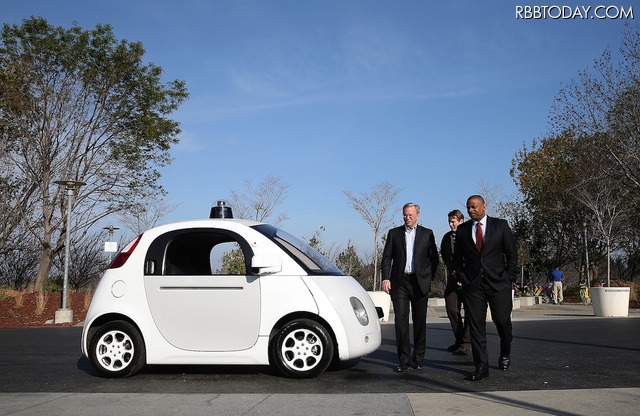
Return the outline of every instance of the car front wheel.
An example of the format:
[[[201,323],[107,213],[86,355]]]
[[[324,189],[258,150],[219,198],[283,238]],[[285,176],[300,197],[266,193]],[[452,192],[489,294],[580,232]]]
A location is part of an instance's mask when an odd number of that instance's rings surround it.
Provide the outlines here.
[[[118,377],[126,377],[136,374],[144,365],[146,360],[146,356],[144,344],[142,337],[137,329],[129,323],[124,321],[113,321],[104,325],[97,330],[90,342],[89,353],[91,364],[102,376],[115,378]]]
[[[308,319],[298,319],[290,322],[283,327],[272,340],[271,347],[271,354],[272,362],[284,375],[294,378],[313,378],[324,372],[333,359],[334,349],[332,338],[324,327],[316,322]]]

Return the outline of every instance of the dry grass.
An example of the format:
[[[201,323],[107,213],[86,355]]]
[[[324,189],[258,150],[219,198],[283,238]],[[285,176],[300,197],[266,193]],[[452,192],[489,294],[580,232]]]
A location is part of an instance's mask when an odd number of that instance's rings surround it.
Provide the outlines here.
[[[0,289],[0,300],[3,299],[12,298],[17,296],[20,292],[17,291],[12,289]]]
[[[16,309],[18,309],[22,307],[24,302],[23,292],[18,292],[17,293],[14,297],[15,305]]]
[[[36,298],[36,303],[35,314],[38,316],[42,315],[44,311],[49,298],[50,292],[38,292]]]
[[[84,303],[83,308],[84,306],[84,311],[88,311],[88,309],[90,305],[93,293],[90,289],[89,291],[85,293],[84,298]]]

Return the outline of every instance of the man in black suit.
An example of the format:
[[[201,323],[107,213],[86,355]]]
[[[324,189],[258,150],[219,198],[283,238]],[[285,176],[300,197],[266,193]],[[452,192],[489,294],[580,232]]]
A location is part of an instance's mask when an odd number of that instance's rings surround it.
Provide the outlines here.
[[[467,211],[471,219],[458,226],[455,245],[454,262],[462,288],[467,317],[470,327],[472,351],[476,371],[465,378],[468,380],[477,381],[489,376],[486,330],[487,303],[491,311],[491,315],[500,338],[500,353],[498,365],[501,370],[507,370],[510,364],[512,333],[511,313],[512,309],[512,285],[517,279],[517,248],[515,239],[506,220],[485,216],[486,207],[484,199],[478,195],[473,195],[467,199]]]
[[[428,296],[432,278],[435,274],[439,263],[439,259],[434,236],[432,230],[417,225],[419,217],[420,208],[417,204],[409,203],[403,206],[403,215],[404,225],[389,230],[382,257],[382,290],[391,295],[394,310],[397,351],[399,359],[399,365],[396,371],[403,372],[409,369],[412,360],[415,369],[422,369],[426,346],[426,320]],[[409,310],[410,306],[412,311],[414,339],[414,348],[411,354],[409,319]]]

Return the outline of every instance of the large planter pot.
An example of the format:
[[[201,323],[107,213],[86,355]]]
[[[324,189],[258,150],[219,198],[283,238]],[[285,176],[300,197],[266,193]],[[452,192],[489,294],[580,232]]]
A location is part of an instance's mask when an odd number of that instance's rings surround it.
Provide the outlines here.
[[[373,302],[376,307],[381,307],[385,315],[379,320],[383,322],[387,322],[389,318],[391,301],[390,296],[386,292],[382,291],[368,291],[368,293]]]
[[[595,316],[612,317],[628,317],[630,288],[628,287],[590,287],[590,295]]]

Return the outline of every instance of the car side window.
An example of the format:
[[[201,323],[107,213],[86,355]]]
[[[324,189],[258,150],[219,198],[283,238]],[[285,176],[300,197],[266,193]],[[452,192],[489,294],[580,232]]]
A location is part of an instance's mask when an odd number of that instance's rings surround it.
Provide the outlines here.
[[[246,275],[246,260],[240,245],[236,242],[225,242],[214,246],[211,252],[211,264],[212,274],[229,275]]]
[[[252,257],[252,253],[247,243],[239,236],[234,233],[223,230],[194,229],[170,232],[159,237],[152,243],[146,257],[145,264],[145,275],[246,275],[248,268],[247,261]]]

